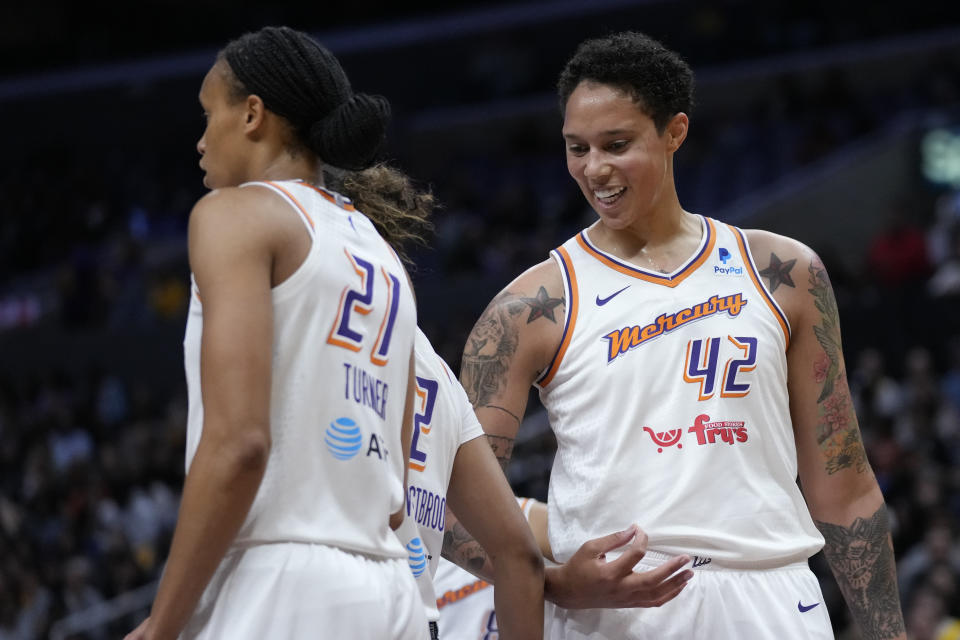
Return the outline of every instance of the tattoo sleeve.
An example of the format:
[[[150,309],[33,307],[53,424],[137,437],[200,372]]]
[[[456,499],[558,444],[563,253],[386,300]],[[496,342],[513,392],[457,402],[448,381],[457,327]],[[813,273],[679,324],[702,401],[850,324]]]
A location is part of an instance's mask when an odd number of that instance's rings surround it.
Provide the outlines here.
[[[906,632],[900,605],[896,577],[894,553],[889,535],[886,506],[882,505],[869,519],[858,518],[848,527],[817,521],[816,525],[825,538],[824,553],[862,635],[863,640],[878,640],[894,638]]]
[[[832,474],[851,467],[861,474],[868,471],[867,457],[861,440],[851,397],[845,381],[846,374],[843,369],[841,343],[837,304],[826,270],[818,259],[814,259],[809,266],[809,293],[813,295],[816,308],[819,312],[819,323],[812,328],[822,349],[815,363],[813,374],[817,382],[823,384],[817,401],[819,420],[817,426],[817,441],[824,455],[827,473]]]
[[[443,557],[475,574],[483,572],[484,566],[488,564],[488,558],[485,550],[473,537],[462,524],[456,522],[444,532],[442,551]]]
[[[493,300],[481,316],[470,333],[463,354],[461,369],[461,380],[471,403],[475,408],[489,406],[493,398],[497,396],[505,384],[506,372],[517,348],[519,332],[513,319],[523,312],[527,305],[518,296],[509,292],[505,292]]]
[[[512,455],[514,444],[514,439],[502,436],[495,436],[487,434],[487,439],[493,452],[505,475],[509,461]]]

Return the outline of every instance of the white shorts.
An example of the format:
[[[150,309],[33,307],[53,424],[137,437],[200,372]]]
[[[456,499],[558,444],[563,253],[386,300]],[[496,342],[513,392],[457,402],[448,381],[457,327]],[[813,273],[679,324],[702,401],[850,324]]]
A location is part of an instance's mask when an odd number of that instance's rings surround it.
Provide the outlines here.
[[[376,558],[317,544],[277,543],[232,550],[225,557],[203,595],[193,616],[180,636],[181,640],[222,639],[297,639],[422,640],[429,637],[428,626],[420,594],[406,560]]]
[[[721,640],[833,640],[834,634],[817,579],[804,561],[777,569],[755,570],[738,570],[720,567],[711,563],[695,568],[693,577],[678,597],[658,608],[568,610],[556,607],[549,635],[549,639],[684,640],[707,638]],[[635,569],[643,572],[662,564],[670,556],[649,551]]]

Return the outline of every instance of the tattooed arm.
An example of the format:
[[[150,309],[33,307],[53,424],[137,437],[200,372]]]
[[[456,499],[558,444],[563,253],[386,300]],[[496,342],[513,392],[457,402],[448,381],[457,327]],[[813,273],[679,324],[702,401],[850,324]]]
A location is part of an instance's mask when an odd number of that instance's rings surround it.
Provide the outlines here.
[[[540,370],[547,366],[561,339],[565,305],[562,295],[563,287],[559,272],[553,261],[546,261],[528,270],[491,301],[471,331],[464,348],[460,378],[497,461],[505,474],[513,449],[513,445],[527,402],[529,390]],[[448,508],[443,549],[444,557],[485,579],[492,579],[492,568],[483,549]]]
[[[492,301],[474,327],[465,346],[462,363],[461,380],[484,430],[491,449],[505,472],[527,401],[530,386],[551,361],[561,341],[565,308],[562,281],[555,262],[547,261],[528,270]],[[692,575],[690,571],[677,572],[690,559],[682,555],[651,571],[636,573],[632,569],[646,552],[647,536],[634,525],[625,530],[585,542],[566,564],[546,569],[544,593],[553,602],[567,608],[658,606],[678,595]],[[448,509],[443,549],[443,556],[486,580],[491,580],[491,564],[484,549],[471,535],[473,525],[463,526]],[[623,547],[623,552],[615,561],[607,562],[605,553]]]
[[[793,331],[787,354],[790,407],[796,443],[801,486],[812,517],[825,539],[824,553],[864,640],[906,639],[905,628],[898,595],[895,561],[884,499],[867,460],[848,385],[842,350],[837,304],[826,270],[817,255],[796,241],[762,232],[749,232],[750,241],[763,279],[788,316]]]

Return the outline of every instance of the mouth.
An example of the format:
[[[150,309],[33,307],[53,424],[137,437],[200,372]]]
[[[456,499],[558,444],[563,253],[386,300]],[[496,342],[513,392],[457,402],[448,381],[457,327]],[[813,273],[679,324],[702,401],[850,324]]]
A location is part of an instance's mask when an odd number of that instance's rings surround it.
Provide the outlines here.
[[[593,189],[593,194],[597,201],[605,206],[610,206],[616,203],[626,191],[626,187],[606,187],[602,188],[597,188]]]

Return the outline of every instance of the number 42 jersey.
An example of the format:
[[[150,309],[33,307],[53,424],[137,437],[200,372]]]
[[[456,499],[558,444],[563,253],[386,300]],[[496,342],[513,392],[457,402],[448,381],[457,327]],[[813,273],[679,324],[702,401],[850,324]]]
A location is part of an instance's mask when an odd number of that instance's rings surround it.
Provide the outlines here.
[[[388,517],[404,505],[403,470],[406,460],[401,448],[400,435],[416,320],[415,303],[402,264],[369,220],[344,197],[301,182],[251,182],[241,188],[268,188],[297,211],[311,237],[313,245],[303,263],[288,279],[272,289],[274,331],[270,417],[271,449],[263,481],[234,543],[239,545],[272,542],[320,543],[385,557],[403,558],[407,554],[389,527]],[[200,386],[200,344],[202,332],[202,292],[194,286],[184,343],[189,402],[187,445],[187,467],[195,454],[203,426],[203,410]]]
[[[549,536],[557,561],[566,561],[584,541],[638,524],[649,534],[649,548],[667,553],[698,555],[700,560],[740,568],[776,567],[806,559],[821,548],[824,540],[814,526],[797,484],[797,459],[788,401],[786,351],[791,333],[786,317],[760,279],[742,231],[701,216],[702,237],[696,252],[670,275],[638,268],[598,249],[584,230],[552,253],[564,280],[567,305],[563,338],[556,357],[537,383],[558,443],[549,489]]]

